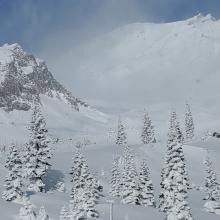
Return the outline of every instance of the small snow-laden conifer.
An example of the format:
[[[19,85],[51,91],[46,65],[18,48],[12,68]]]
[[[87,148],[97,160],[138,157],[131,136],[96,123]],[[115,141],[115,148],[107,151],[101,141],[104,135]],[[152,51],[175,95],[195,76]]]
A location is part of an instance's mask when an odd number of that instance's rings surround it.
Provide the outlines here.
[[[206,174],[205,183],[206,193],[205,200],[216,201],[220,200],[220,185],[218,181],[217,180],[216,174],[213,168],[213,165],[209,157],[207,157],[205,162],[206,168]]]
[[[34,210],[33,211],[33,206],[28,198],[27,197],[24,201],[24,206],[20,208],[20,210],[18,220],[37,220],[37,216]]]
[[[49,162],[50,157],[51,159],[50,147],[48,146],[49,142],[47,135],[46,123],[40,109],[39,103],[35,102],[35,104],[33,108],[32,117],[30,125],[30,140],[26,148],[27,149],[26,156],[26,162],[25,162],[27,166],[26,169],[28,169],[28,174],[30,174],[26,177],[29,179],[29,190],[32,190],[38,192],[44,192],[45,190],[45,183],[44,185],[43,179],[45,176],[50,165]]]
[[[156,205],[154,197],[154,188],[152,182],[152,181],[150,178],[149,169],[145,161],[142,161],[140,168],[139,177],[139,184],[140,192],[139,196],[140,204],[144,206],[150,206],[155,207]]]
[[[123,173],[123,180],[122,199],[122,203],[125,204],[131,204],[138,205],[140,204],[139,197],[140,194],[139,181],[136,168],[134,159],[134,155],[130,153],[125,157],[125,161]],[[126,151],[129,152],[129,149]]]
[[[185,141],[192,141],[192,140],[194,136],[194,123],[192,114],[190,106],[187,102],[186,104],[185,120]]]
[[[89,217],[93,216],[96,217],[98,216],[98,213],[96,209],[96,203],[98,203],[99,198],[101,194],[101,190],[102,188],[97,180],[95,176],[90,173],[88,166],[85,159],[82,154],[79,152],[75,155],[73,166],[70,173],[72,176],[72,181],[73,187],[72,185],[71,202],[70,208],[69,210],[70,216],[73,216],[73,218],[79,218],[74,216],[78,216],[85,215]],[[75,167],[76,169],[73,168]]]
[[[75,192],[79,189],[83,189],[87,186],[89,186],[96,199],[97,202],[98,200],[102,194],[101,195],[102,188],[98,181],[96,177],[90,173],[88,165],[85,159],[80,151],[77,151],[74,158],[73,159],[73,165],[70,172],[71,176],[72,187],[71,198],[73,199],[76,194]]]
[[[118,128],[117,135],[116,144],[119,145],[126,145],[127,143],[127,136],[125,130],[125,128],[120,118],[119,117],[118,124]]]
[[[67,207],[65,206],[64,205],[61,209],[60,214],[60,218],[58,219],[63,220],[69,220],[69,211]]]
[[[7,201],[11,201],[18,200],[22,199],[23,194],[23,190],[22,171],[22,163],[16,146],[14,144],[10,149],[10,150],[6,163],[5,167],[9,170],[9,172],[5,180],[5,189],[3,192],[2,197]]]
[[[119,168],[119,157],[115,157],[113,160],[112,172],[111,177],[111,190],[110,192],[113,197],[120,197],[121,193],[121,174]]]
[[[37,216],[37,220],[50,220],[50,219],[47,213],[46,212],[45,208],[44,207],[43,205],[41,208],[40,206],[39,212]]]
[[[148,113],[145,112],[144,117],[144,121],[143,119],[144,124],[143,125],[143,129],[141,135],[141,139],[143,144],[155,143],[156,141],[154,131],[154,127],[150,118],[148,114]]]

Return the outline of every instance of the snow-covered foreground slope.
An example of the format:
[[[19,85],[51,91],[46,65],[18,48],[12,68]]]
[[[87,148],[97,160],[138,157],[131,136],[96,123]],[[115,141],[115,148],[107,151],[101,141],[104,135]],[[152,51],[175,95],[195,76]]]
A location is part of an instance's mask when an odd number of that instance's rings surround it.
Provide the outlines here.
[[[59,212],[62,206],[66,204],[67,206],[69,199],[69,194],[71,187],[69,171],[71,165],[71,160],[74,154],[75,150],[71,143],[55,144],[53,148],[52,168],[49,173],[46,180],[48,192],[46,194],[42,193],[38,193],[30,196],[33,203],[38,208],[42,205],[44,205],[52,219],[57,220],[59,219]],[[112,199],[109,195],[109,191],[110,171],[112,163],[112,158],[115,153],[120,153],[123,151],[119,147],[113,144],[100,144],[85,146],[83,151],[85,154],[92,172],[94,172],[101,181],[101,182],[104,187],[104,196],[98,206],[101,220],[109,220],[109,207],[108,200]],[[212,146],[213,153],[215,161],[215,167],[218,172],[220,169],[220,164],[218,160],[220,153],[219,147],[220,141],[216,142],[210,142],[199,143],[191,144],[196,146],[185,146],[184,150],[187,160],[187,165],[191,182],[196,186],[204,187],[204,166],[203,162],[206,155],[206,149]],[[157,144],[153,146],[135,145],[133,147],[138,158],[145,158],[148,163],[155,188],[155,194],[158,202],[160,175],[165,146],[162,144]],[[116,199],[114,203],[114,220],[131,219],[141,220],[150,219],[160,220],[164,219],[164,215],[156,209],[130,205],[123,205]],[[208,219],[213,220],[219,219],[219,216],[205,212],[203,209],[204,202],[203,198],[205,194],[204,188],[199,190],[192,189],[189,193],[189,201],[192,212],[195,219],[204,220]],[[1,198],[0,203],[0,211],[4,214],[4,220],[11,220],[18,212],[20,206],[9,202],[5,202]],[[58,181],[64,181],[66,185],[67,191],[64,193],[54,191],[55,186]],[[3,190],[3,178],[6,173],[1,164],[1,171],[0,190]],[[3,219],[3,215],[2,214],[0,219]]]
[[[72,111],[72,108],[64,108],[61,101],[44,97],[42,109],[46,118],[49,130],[49,135],[53,140],[59,137],[59,143],[52,144],[53,154],[51,161],[52,166],[46,179],[46,183],[47,193],[37,193],[30,196],[32,202],[38,209],[41,205],[45,206],[48,213],[52,219],[58,220],[61,207],[68,204],[70,198],[69,195],[71,187],[69,171],[72,164],[72,158],[76,149],[74,145],[78,140],[88,144],[82,148],[91,170],[97,176],[104,188],[104,196],[98,206],[100,214],[100,220],[109,220],[109,206],[108,201],[113,198],[109,196],[110,184],[110,175],[113,156],[116,154],[122,154],[122,149],[114,144],[115,138],[116,118],[96,111],[87,109],[80,112]],[[205,168],[203,163],[208,150],[214,163],[218,176],[220,176],[220,165],[219,161],[220,153],[220,141],[216,140],[212,140],[204,142],[197,141],[183,147],[187,161],[187,166],[191,183],[195,186],[201,186],[200,190],[193,189],[189,191],[189,202],[194,218],[201,220],[217,220],[220,216],[205,212],[203,206],[205,202],[203,198],[205,194],[204,187],[204,172]],[[158,204],[158,196],[160,192],[160,174],[163,162],[166,146],[164,138],[156,144],[152,145],[141,145],[139,135],[141,123],[142,112],[130,111],[125,114],[125,116],[129,142],[134,150],[138,160],[145,158],[151,171],[151,175],[155,189],[155,195]],[[13,140],[23,144],[28,138],[27,123],[30,117],[27,113],[13,111],[10,113],[1,112],[2,116],[1,131],[5,140],[1,142],[7,144]],[[164,219],[164,214],[157,209],[131,205],[122,205],[119,200],[115,199],[113,208],[114,212],[114,220],[130,220],[135,219],[140,220],[151,219],[160,220]],[[0,198],[0,210],[2,214],[0,219],[11,220],[15,218],[19,211],[21,205],[4,201]],[[157,133],[157,137],[165,136],[167,127],[166,122],[167,115],[165,113],[161,115],[160,110],[158,113],[154,112],[155,122]],[[4,178],[7,173],[3,166],[5,157],[4,153],[2,153],[0,169],[1,174],[0,183],[0,192],[3,191]],[[67,189],[65,193],[55,191],[55,184],[60,181],[64,181]]]

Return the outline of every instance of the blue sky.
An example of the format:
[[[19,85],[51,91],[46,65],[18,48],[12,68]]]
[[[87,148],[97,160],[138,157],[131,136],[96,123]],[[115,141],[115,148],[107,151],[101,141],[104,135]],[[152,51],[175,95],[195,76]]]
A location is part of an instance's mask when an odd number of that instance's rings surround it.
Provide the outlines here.
[[[0,40],[0,44],[17,42],[30,51],[34,52],[47,41],[56,42],[60,39],[71,38],[73,42],[78,38],[85,36],[89,29],[92,34],[97,34],[96,29],[104,31],[127,23],[148,21],[159,22],[165,22],[183,19],[194,15],[200,12],[205,14],[210,13],[220,19],[220,0],[0,0],[0,25],[1,29]]]

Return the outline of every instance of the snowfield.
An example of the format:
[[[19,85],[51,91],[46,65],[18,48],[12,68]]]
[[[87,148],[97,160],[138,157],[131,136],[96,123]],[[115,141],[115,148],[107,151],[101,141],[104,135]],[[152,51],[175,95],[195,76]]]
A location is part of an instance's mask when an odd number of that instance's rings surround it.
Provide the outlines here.
[[[52,145],[52,151],[53,155],[51,161],[52,166],[46,178],[46,187],[47,193],[36,193],[30,196],[31,201],[35,206],[37,211],[43,204],[51,219],[58,220],[61,207],[68,204],[70,198],[69,195],[71,187],[69,171],[72,164],[72,159],[76,150],[75,145],[77,141],[86,141],[83,151],[92,172],[97,176],[104,188],[104,196],[101,200],[98,208],[101,220],[105,220],[109,219],[109,200],[114,200],[113,211],[115,220],[130,219],[135,219],[139,220],[152,219],[159,220],[165,218],[164,214],[160,212],[157,208],[149,208],[133,205],[124,205],[120,203],[119,199],[112,198],[109,193],[110,189],[110,174],[114,154],[121,155],[123,151],[122,147],[115,144],[117,121],[117,116],[106,114],[98,113],[96,117],[97,110],[89,114],[80,113],[74,111],[68,106],[64,106],[60,100],[45,98],[44,96],[42,108],[46,118],[49,131],[49,135],[52,139],[59,138],[59,142]],[[220,140],[211,138],[205,141],[200,141],[198,137],[194,142],[184,146],[184,149],[190,181],[193,187],[189,192],[189,204],[195,219],[204,220],[208,219],[212,220],[219,219],[219,215],[206,212],[204,206],[205,202],[203,199],[205,195],[204,186],[205,168],[204,161],[208,151],[214,163],[215,170],[219,176],[220,165],[219,161],[220,151]],[[158,196],[160,192],[160,174],[163,163],[163,158],[165,154],[166,144],[162,138],[157,144],[141,145],[140,135],[141,127],[132,125],[141,124],[142,116],[142,111],[139,111],[139,118],[136,110],[124,114],[126,119],[130,118],[126,123],[126,130],[128,134],[128,139],[138,159],[136,160],[146,159],[151,173],[151,177],[155,188],[155,197],[158,205]],[[16,141],[20,144],[27,142],[28,136],[27,123],[23,122],[30,120],[30,114],[15,111],[11,113],[1,112],[2,116],[1,130],[2,136],[2,145],[8,144],[12,141]],[[21,205],[5,201],[1,199],[1,219],[7,220],[16,219]],[[7,173],[4,167],[5,154],[1,152],[1,169],[0,190],[3,191],[4,178]],[[160,135],[165,137],[166,131],[168,114],[163,120],[164,124],[159,127],[155,126],[157,130],[156,138]],[[58,192],[55,187],[58,181],[65,181],[66,192]],[[161,123],[161,118],[157,121],[153,121],[156,125]],[[100,121],[100,114],[103,118]]]

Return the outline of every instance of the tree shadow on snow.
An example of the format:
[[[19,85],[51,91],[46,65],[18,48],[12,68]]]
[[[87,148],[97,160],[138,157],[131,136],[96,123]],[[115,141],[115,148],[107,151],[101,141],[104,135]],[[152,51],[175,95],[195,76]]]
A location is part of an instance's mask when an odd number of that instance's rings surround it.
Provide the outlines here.
[[[47,175],[44,179],[45,187],[45,191],[48,192],[46,191],[51,191],[56,189],[56,184],[59,182],[64,182],[63,179],[64,179],[64,175],[61,171],[57,170],[49,169]]]

